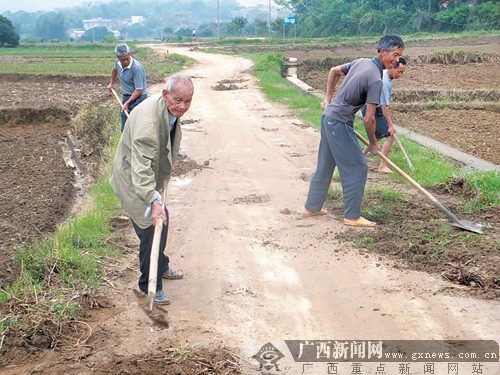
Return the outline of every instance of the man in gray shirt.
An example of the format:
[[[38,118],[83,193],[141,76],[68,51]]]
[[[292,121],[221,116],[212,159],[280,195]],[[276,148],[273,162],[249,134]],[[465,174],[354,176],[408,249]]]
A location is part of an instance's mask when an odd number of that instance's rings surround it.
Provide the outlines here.
[[[383,86],[382,79],[383,69],[391,68],[399,61],[404,49],[403,40],[397,35],[385,35],[380,39],[377,49],[378,55],[372,59],[363,58],[331,68],[329,73],[325,100],[321,106],[324,111],[321,121],[321,138],[318,153],[318,163],[310,184],[309,190],[303,213],[304,217],[323,215],[328,212],[322,208],[336,166],[339,170],[344,201],[344,224],[350,226],[373,227],[377,224],[361,217],[361,206],[368,169],[365,158],[358,143],[354,130],[353,125],[356,112],[366,104],[366,113],[363,121],[369,140],[369,152],[376,154],[379,148],[375,134],[375,112]],[[334,91],[339,79],[343,74],[345,77],[334,100],[332,101]]]
[[[127,117],[125,113],[129,113],[136,106],[147,98],[147,86],[145,72],[143,67],[140,62],[132,57],[130,49],[127,44],[121,44],[115,47],[116,60],[112,70],[110,82],[107,88],[111,91],[114,87],[116,78],[119,77],[121,87],[122,95],[121,128],[122,133]]]

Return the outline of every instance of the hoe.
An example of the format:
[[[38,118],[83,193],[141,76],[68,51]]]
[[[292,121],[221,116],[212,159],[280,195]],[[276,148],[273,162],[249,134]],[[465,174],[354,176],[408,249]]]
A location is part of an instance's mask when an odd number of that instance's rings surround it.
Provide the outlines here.
[[[461,229],[480,234],[484,232],[482,232],[483,225],[466,220],[457,218],[453,213],[444,206],[430,193],[426,190],[419,184],[415,181],[396,165],[385,156],[382,152],[378,151],[377,155],[381,158],[388,164],[422,193],[428,198],[430,199],[435,206],[445,213],[447,217],[451,220],[453,226]],[[363,142],[367,147],[369,144],[359,133],[355,131],[357,138]]]

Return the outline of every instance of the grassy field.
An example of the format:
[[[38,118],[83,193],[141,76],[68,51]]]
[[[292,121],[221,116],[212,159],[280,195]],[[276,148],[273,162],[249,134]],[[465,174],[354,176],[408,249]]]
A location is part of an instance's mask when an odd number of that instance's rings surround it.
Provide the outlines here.
[[[115,44],[95,43],[46,43],[42,44],[32,44],[22,45],[17,48],[0,48],[0,72],[7,74],[50,75],[89,76],[109,76],[115,59],[114,52]],[[188,63],[187,58],[175,54],[159,59],[146,49],[135,44],[130,44],[133,55],[142,63],[148,74],[148,79],[152,81],[162,76],[179,70]]]

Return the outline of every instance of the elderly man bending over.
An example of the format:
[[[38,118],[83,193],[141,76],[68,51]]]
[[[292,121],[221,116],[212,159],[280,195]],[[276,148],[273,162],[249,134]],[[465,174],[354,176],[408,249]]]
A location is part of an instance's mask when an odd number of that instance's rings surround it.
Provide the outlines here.
[[[167,241],[168,225],[168,210],[163,206],[162,193],[166,189],[172,173],[172,166],[178,155],[182,132],[180,119],[190,107],[194,91],[192,80],[187,76],[176,74],[171,76],[162,92],[147,99],[131,113],[121,137],[111,169],[110,182],[113,189],[120,199],[123,207],[128,213],[140,242],[139,249],[139,257],[140,275],[138,283],[139,290],[147,295],[151,251],[154,233],[154,223],[161,217],[164,223],[161,238],[157,274],[167,279],[179,279],[183,277],[182,272],[174,271],[169,265],[169,259],[164,253]],[[159,304],[169,304],[170,300],[163,290],[162,277],[157,277],[155,302]]]

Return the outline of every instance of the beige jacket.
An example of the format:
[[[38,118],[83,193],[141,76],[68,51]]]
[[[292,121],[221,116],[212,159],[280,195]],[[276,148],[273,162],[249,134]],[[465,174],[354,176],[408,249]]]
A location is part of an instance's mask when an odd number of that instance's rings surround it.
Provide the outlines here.
[[[151,219],[144,218],[144,214],[148,205],[151,201],[155,190],[161,193],[166,189],[171,176],[172,166],[178,155],[182,133],[180,120],[176,120],[173,142],[170,138],[169,125],[169,113],[161,94],[157,94],[146,99],[131,112],[123,131],[112,166],[110,176],[111,187],[120,199],[123,208],[127,211],[131,218],[140,228],[144,229],[152,225]]]

